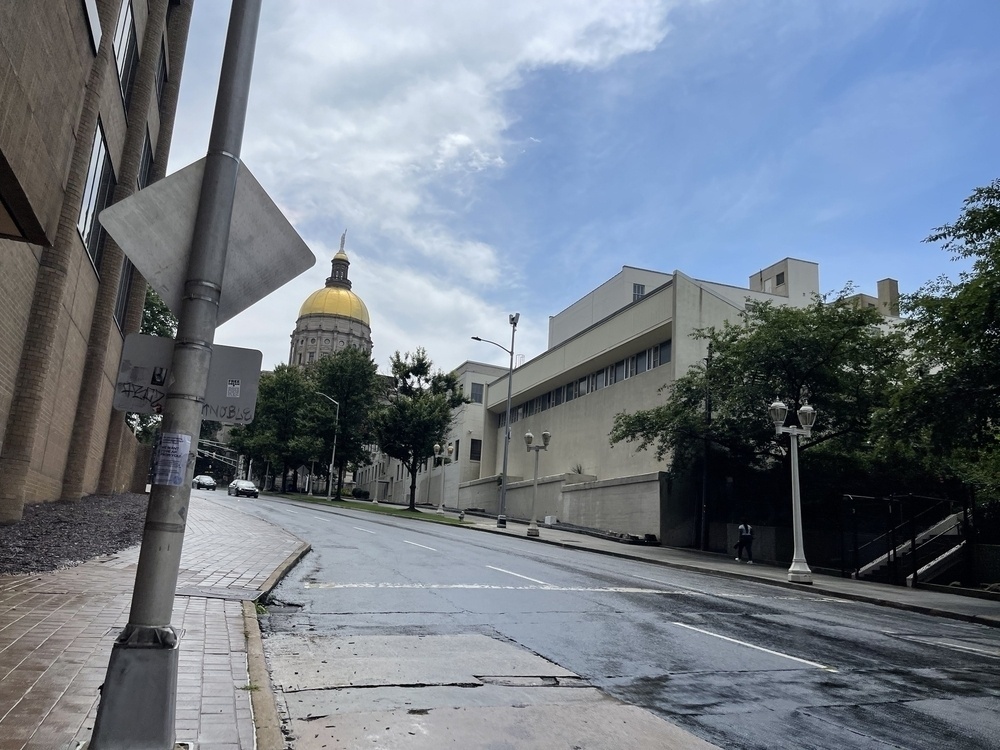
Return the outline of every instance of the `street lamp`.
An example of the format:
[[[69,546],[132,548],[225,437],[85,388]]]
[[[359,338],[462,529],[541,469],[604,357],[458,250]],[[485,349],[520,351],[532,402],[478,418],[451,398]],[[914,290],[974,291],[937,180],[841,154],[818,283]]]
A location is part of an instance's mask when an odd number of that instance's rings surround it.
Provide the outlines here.
[[[333,447],[331,453],[330,469],[329,473],[327,499],[328,501],[332,501],[332,494],[333,476],[335,461],[336,445],[339,423],[339,402],[323,392],[315,391],[316,394],[326,398],[336,406],[335,415],[334,432]]]
[[[547,431],[542,432],[542,445],[532,445],[533,441],[533,434],[529,431],[524,435],[527,451],[535,453],[533,486],[531,510],[531,517],[527,531],[527,536],[532,537],[539,536],[539,531],[536,520],[536,506],[538,477],[539,455],[539,451],[546,450],[550,442],[551,434]]]
[[[803,546],[800,489],[798,466],[798,440],[800,436],[809,437],[816,418],[816,410],[803,400],[803,404],[797,412],[800,427],[783,425],[789,409],[784,403],[777,399],[769,408],[769,414],[778,435],[783,433],[790,435],[793,526],[793,538],[794,546],[792,563],[788,571],[788,581],[812,585],[812,573],[806,561]]]
[[[444,477],[445,479],[444,469],[445,463],[442,461],[441,465],[442,469],[442,473],[440,493],[440,502],[436,513],[444,515]],[[445,452],[440,444],[436,444],[433,446],[435,458],[441,458],[443,453]],[[449,444],[447,447],[447,458],[451,456],[454,450],[453,445]],[[429,484],[432,474],[430,475],[428,480]]]
[[[505,423],[504,446],[501,481],[500,507],[497,522],[497,528],[506,528],[506,504],[508,457],[511,432],[510,428],[512,383],[512,374],[514,366],[514,341],[517,325],[519,321],[519,313],[509,314],[509,322],[512,328],[511,339],[511,345],[509,349],[501,344],[475,336],[470,337],[474,340],[492,344],[500,348],[509,354],[510,361],[509,365]]]

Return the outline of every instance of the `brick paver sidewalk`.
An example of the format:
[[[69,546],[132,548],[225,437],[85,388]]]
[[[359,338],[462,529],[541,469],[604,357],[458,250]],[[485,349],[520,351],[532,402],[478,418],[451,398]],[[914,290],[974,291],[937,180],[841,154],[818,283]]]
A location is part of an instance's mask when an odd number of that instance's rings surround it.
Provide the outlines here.
[[[111,557],[97,558],[79,566],[49,573],[0,577],[0,750],[63,750],[89,738],[96,716],[98,688],[104,680],[114,639],[127,622],[138,554],[138,546]],[[283,529],[218,503],[192,495],[172,622],[181,631],[177,707],[177,741],[194,743],[199,750],[249,750],[255,746],[247,666],[247,644],[241,601],[254,599],[274,581],[273,577],[309,548]]]

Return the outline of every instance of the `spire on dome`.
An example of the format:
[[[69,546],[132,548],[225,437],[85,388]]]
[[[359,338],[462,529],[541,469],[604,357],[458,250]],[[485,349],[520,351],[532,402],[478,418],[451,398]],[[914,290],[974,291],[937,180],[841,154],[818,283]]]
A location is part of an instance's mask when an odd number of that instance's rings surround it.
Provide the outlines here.
[[[348,277],[349,268],[350,262],[345,250],[346,238],[347,230],[345,229],[342,235],[339,250],[332,260],[331,276],[326,281],[326,287],[339,287],[350,289],[352,285]]]

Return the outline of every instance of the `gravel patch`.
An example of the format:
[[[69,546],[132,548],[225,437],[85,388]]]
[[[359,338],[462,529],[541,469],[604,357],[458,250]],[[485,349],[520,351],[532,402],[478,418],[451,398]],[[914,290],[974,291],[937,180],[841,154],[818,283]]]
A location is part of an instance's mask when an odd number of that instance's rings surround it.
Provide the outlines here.
[[[88,496],[76,503],[54,502],[26,506],[21,522],[0,527],[0,575],[43,572],[76,565],[95,557],[112,554],[140,543],[149,496],[145,494],[124,493],[110,496]]]

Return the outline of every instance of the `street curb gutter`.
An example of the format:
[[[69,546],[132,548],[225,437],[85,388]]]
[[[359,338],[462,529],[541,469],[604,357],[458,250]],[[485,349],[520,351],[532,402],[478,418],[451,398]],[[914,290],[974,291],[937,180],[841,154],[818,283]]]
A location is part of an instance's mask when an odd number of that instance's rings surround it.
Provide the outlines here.
[[[262,637],[256,612],[256,604],[252,601],[243,601],[242,606],[245,632],[247,644],[247,661],[250,689],[250,696],[256,740],[255,747],[259,750],[282,750],[285,746],[280,727],[280,719],[263,649]]]
[[[282,750],[286,747],[281,730],[281,725],[274,691],[266,661],[256,608],[257,601],[268,596],[291,570],[311,549],[311,545],[303,542],[272,573],[260,588],[260,593],[252,600],[243,600],[242,606],[247,652],[247,666],[251,690],[250,695],[257,750]]]
[[[523,537],[534,542],[540,542],[554,546],[599,554],[693,572],[739,580],[751,580],[755,582],[793,590],[818,592],[833,597],[961,621],[993,627],[1000,627],[1000,617],[995,618],[955,612],[921,605],[888,600],[866,595],[831,590],[816,584],[801,584],[764,578],[737,572],[703,567],[609,550],[598,549],[567,542],[547,539],[540,537],[533,538]],[[510,532],[504,532],[478,526],[465,527],[478,531],[511,537]]]

